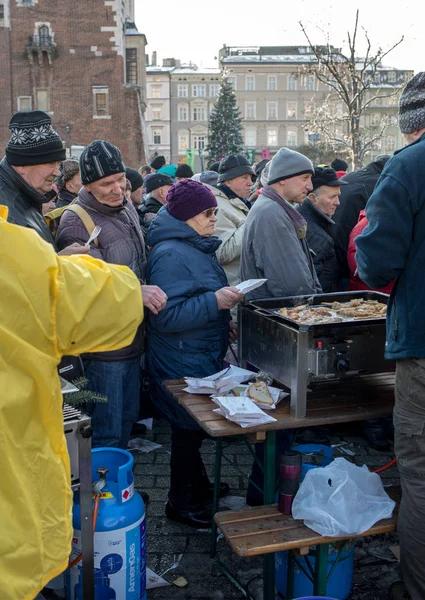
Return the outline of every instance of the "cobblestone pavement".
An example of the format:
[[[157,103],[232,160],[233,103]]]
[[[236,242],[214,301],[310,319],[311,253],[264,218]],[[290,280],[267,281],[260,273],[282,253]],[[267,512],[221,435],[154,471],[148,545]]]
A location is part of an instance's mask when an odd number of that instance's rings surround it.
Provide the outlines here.
[[[136,488],[150,493],[150,502],[147,509],[148,547],[148,565],[156,574],[163,574],[180,559],[177,567],[168,571],[163,577],[171,583],[181,576],[187,580],[187,587],[180,588],[174,585],[149,591],[148,600],[229,600],[244,597],[219,570],[215,561],[209,557],[210,532],[197,531],[187,526],[169,521],[164,515],[169,479],[170,431],[168,424],[163,421],[155,421],[153,429],[143,437],[162,445],[161,448],[147,454],[134,451]],[[389,548],[398,543],[396,533],[358,540],[355,549],[355,567],[353,591],[348,600],[387,600],[390,583],[399,578],[399,565]],[[393,455],[372,450],[360,436],[358,426],[339,426],[331,431],[329,436],[332,444],[346,443],[335,450],[335,456],[343,456],[359,465],[366,464],[371,468],[376,468],[389,462]],[[261,583],[262,557],[240,558],[233,554],[225,541],[221,540],[218,545],[218,551],[221,559],[243,584],[254,578],[248,589],[256,600],[262,600]],[[222,480],[228,482],[231,488],[231,495],[244,497],[247,482],[231,466],[224,464],[222,470]],[[232,461],[248,474],[251,468],[252,458],[244,446],[236,445],[226,452]],[[211,476],[214,454],[214,442],[208,440],[203,443],[202,455]],[[382,474],[384,486],[399,485],[398,472],[395,466]],[[340,448],[354,452],[354,456],[345,455]]]

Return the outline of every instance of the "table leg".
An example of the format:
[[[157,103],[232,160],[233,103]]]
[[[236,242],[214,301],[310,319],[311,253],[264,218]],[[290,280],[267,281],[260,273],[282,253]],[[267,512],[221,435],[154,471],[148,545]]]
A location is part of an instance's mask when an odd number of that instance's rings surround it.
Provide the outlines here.
[[[82,562],[83,598],[94,598],[94,544],[92,526],[92,474],[91,451],[91,439],[82,435],[83,425],[82,425],[78,434],[79,454],[80,486],[81,538]]]
[[[275,499],[275,488],[276,484],[275,477],[275,464],[276,458],[275,453],[276,435],[275,431],[267,431],[264,452],[264,504],[272,504]],[[263,555],[263,570],[264,600],[275,600],[275,553]]]
[[[288,551],[288,558],[287,579],[286,596],[287,600],[292,600],[294,596],[294,590],[295,568],[295,564],[294,555],[292,551]]]
[[[214,475],[214,490],[212,508],[212,514],[213,516],[211,530],[210,553],[211,558],[214,558],[216,553],[217,537],[217,526],[214,520],[214,514],[218,511],[219,497],[221,475],[222,453],[222,439],[217,437],[216,444],[215,458]]]
[[[328,564],[328,558],[329,544],[322,544],[316,547],[315,568],[314,595],[322,596],[326,595],[327,582]]]

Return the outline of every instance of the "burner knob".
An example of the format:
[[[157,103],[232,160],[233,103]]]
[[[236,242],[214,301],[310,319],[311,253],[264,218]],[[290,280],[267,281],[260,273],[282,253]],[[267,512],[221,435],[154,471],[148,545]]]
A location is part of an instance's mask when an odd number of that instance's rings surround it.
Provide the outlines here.
[[[344,358],[338,358],[336,362],[336,367],[337,371],[344,373],[348,372],[350,367],[350,364],[348,360]]]
[[[85,425],[81,430],[81,434],[84,439],[87,439],[91,437],[93,432],[93,430],[91,426],[89,425]]]

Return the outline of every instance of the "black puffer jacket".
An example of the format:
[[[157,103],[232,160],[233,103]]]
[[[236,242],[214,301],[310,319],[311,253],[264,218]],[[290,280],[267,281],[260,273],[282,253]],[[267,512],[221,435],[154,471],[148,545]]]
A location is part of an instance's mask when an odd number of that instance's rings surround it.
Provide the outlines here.
[[[8,162],[4,157],[0,163],[0,204],[8,207],[8,221],[17,225],[34,229],[41,238],[56,248],[54,240],[42,212],[42,205],[50,200],[55,196],[54,192],[44,195],[39,194],[36,190],[27,184]]]
[[[348,185],[341,185],[340,203],[333,217],[334,222],[340,225],[335,240],[345,257],[347,253],[350,233],[357,223],[359,218],[360,211],[364,209],[368,200],[372,193],[384,167],[389,157],[384,157],[381,159],[371,163],[364,168],[348,174],[340,179]]]
[[[307,239],[308,245],[314,253],[313,260],[317,275],[324,293],[336,292],[340,290],[341,271],[333,237],[336,226],[333,220],[322,212],[313,204],[309,198],[306,198],[303,203],[297,207],[298,212],[304,217],[307,222]]]

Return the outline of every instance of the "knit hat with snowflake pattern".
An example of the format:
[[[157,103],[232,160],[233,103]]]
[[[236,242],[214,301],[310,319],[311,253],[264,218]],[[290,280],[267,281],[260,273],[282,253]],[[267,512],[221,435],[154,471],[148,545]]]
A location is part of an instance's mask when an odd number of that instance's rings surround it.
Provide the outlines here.
[[[11,137],[5,150],[7,159],[10,164],[16,166],[21,166],[45,164],[59,161],[63,161],[66,157],[66,152],[62,142],[57,132],[53,129],[50,116],[46,113],[42,111],[29,111],[27,112],[18,112],[14,114],[9,124],[9,128],[11,132]]]

